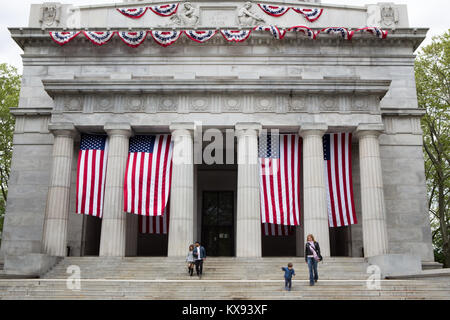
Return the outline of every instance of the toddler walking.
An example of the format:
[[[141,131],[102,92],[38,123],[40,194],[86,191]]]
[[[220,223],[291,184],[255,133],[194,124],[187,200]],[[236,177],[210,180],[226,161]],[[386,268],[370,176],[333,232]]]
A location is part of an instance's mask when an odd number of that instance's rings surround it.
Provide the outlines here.
[[[291,291],[292,281],[292,276],[295,276],[295,272],[293,268],[293,264],[289,262],[287,268],[285,267],[280,268],[285,272],[284,278],[285,276],[285,290],[290,291]]]

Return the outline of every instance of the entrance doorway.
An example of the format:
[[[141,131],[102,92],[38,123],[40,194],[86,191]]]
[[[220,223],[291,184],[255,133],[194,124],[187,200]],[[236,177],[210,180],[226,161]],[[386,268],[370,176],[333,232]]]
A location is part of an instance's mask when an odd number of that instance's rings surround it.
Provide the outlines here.
[[[202,225],[201,234],[202,244],[206,250],[208,256],[233,256],[234,248],[234,191],[203,191],[202,212]]]

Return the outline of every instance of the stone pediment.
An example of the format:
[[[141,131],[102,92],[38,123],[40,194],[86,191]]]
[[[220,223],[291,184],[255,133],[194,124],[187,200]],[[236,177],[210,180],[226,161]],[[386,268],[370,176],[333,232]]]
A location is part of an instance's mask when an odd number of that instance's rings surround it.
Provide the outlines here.
[[[390,3],[362,6],[349,6],[325,4],[315,2],[283,1],[232,1],[228,2],[210,1],[195,1],[132,1],[128,2],[82,6],[77,6],[65,4],[45,3],[32,6],[29,27],[51,28],[86,29],[112,29],[129,28],[133,29],[174,28],[225,28],[252,27],[258,25],[276,25],[281,28],[287,28],[300,25],[316,28],[335,27],[358,28],[367,26],[391,28],[404,28],[409,26],[405,5],[398,5]],[[303,15],[292,8],[303,9],[319,9],[323,11],[319,19],[311,22]],[[263,10],[261,6],[284,8],[288,10],[284,13],[272,15]],[[142,11],[133,11],[132,17],[123,14],[117,9],[142,9]],[[166,4],[172,4],[177,7],[176,12],[167,11]],[[161,8],[161,14],[156,13],[149,8]]]

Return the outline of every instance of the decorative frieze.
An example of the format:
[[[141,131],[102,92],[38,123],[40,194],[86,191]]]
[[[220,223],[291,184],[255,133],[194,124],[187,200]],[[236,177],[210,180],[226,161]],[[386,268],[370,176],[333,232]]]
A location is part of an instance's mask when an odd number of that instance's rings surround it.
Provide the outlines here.
[[[376,114],[380,113],[377,96],[367,95],[341,95],[297,94],[293,95],[287,94],[256,94],[250,95],[245,93],[235,94],[200,93],[192,94],[180,94],[176,96],[169,94],[117,94],[109,95],[105,94],[97,95],[66,95],[55,97],[55,112],[60,113],[169,113],[279,113],[315,113],[319,112],[358,113],[367,113]]]

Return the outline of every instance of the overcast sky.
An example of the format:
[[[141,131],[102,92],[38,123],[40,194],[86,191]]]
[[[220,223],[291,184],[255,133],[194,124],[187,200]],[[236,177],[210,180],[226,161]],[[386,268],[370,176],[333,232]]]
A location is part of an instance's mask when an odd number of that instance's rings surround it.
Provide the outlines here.
[[[357,5],[373,4],[379,2],[394,2],[400,4],[408,4],[409,19],[411,27],[421,27],[430,28],[427,38],[424,44],[430,43],[432,36],[441,34],[450,28],[450,20],[449,16],[450,10],[450,0],[429,0],[425,1],[421,0],[357,0],[322,0],[322,3]],[[15,66],[22,72],[22,62],[20,56],[23,52],[15,43],[11,38],[7,27],[26,27],[28,23],[30,4],[44,2],[44,0],[16,0],[12,1],[2,0],[2,9],[0,12],[0,64],[5,62]],[[53,0],[54,2],[69,3],[77,5],[85,5],[105,3],[123,2],[119,0]]]

